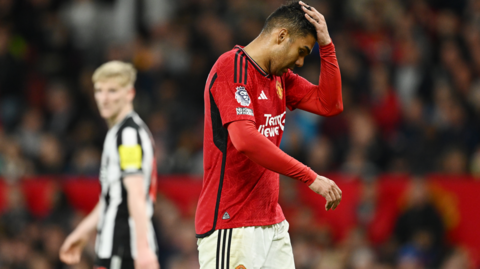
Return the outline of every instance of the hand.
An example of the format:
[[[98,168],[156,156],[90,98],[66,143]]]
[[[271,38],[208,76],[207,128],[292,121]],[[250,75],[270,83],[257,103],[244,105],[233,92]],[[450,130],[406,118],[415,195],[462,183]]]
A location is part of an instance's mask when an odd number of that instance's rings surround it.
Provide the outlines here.
[[[317,34],[317,41],[321,47],[328,44],[331,43],[331,39],[328,30],[326,22],[324,16],[320,13],[314,8],[308,5],[301,1],[299,1],[299,3],[302,7],[303,11],[306,13],[305,16],[311,23],[315,26]]]
[[[64,242],[60,249],[59,254],[60,260],[67,264],[71,265],[80,262],[81,255],[84,247],[88,240],[88,235],[82,235],[74,232],[67,237]]]
[[[331,209],[333,210],[337,208],[342,198],[342,192],[335,183],[335,182],[325,177],[317,175],[317,177],[313,183],[308,187],[316,193],[322,195],[327,201],[325,207],[327,211]]]
[[[137,256],[135,260],[135,269],[159,269],[160,267],[158,261],[158,259],[154,252],[149,248],[148,247],[146,248],[140,249],[139,247],[138,251]]]

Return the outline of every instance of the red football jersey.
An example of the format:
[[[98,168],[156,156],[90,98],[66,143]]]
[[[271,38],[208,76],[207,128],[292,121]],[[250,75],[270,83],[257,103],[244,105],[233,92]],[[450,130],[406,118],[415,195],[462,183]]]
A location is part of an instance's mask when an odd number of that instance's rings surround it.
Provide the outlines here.
[[[231,122],[241,120],[250,120],[255,123],[258,131],[278,147],[282,138],[285,122],[286,107],[292,110],[308,92],[308,86],[312,85],[305,79],[289,71],[281,76],[269,75],[256,64],[245,52],[242,47],[238,46],[221,56],[211,70],[206,83],[204,96],[205,108],[204,143],[204,174],[203,185],[197,208],[195,224],[197,237],[201,238],[209,235],[218,229],[224,229],[248,226],[260,226],[276,224],[286,219],[278,203],[279,189],[279,174],[269,170],[253,162],[246,156],[236,150],[230,140],[226,126]]]

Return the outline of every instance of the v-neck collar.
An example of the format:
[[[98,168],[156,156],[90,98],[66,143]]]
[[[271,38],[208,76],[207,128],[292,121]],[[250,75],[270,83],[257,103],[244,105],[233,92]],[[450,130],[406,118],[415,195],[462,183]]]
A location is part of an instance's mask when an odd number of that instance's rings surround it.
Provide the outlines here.
[[[257,70],[258,71],[265,77],[269,77],[270,75],[258,65],[254,59],[250,57],[248,53],[246,53],[246,52],[242,46],[238,45],[236,45],[235,48],[237,48],[241,50],[246,56],[248,60],[252,63]]]

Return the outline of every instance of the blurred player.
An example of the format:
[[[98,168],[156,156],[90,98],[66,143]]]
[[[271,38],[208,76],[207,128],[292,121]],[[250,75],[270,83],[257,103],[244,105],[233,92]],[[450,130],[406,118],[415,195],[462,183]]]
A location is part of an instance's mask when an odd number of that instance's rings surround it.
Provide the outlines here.
[[[237,269],[262,268],[294,268],[293,254],[288,231],[288,224],[278,203],[279,187],[279,173],[304,182],[315,192],[326,198],[326,210],[335,209],[341,201],[342,193],[333,181],[317,174],[279,149],[285,123],[286,107],[292,110],[297,108],[324,116],[332,116],[342,112],[341,79],[334,46],[331,41],[324,17],[315,9],[302,2],[295,2],[279,8],[268,17],[260,35],[246,47],[237,46],[220,57],[211,70],[205,88],[204,180],[196,214],[196,230],[198,241],[200,268],[233,268]],[[302,67],[305,57],[311,53],[316,41],[320,46],[321,72],[318,86],[293,73],[293,67]]]
[[[149,129],[133,110],[133,100],[135,95],[134,84],[136,77],[136,71],[132,65],[118,61],[111,61],[100,66],[93,75],[92,79],[94,83],[95,99],[101,115],[107,122],[109,129],[104,144],[101,163],[100,178],[102,190],[99,203],[93,210],[66,239],[60,250],[60,259],[67,264],[74,264],[79,262],[83,248],[87,242],[92,231],[97,230],[95,268],[106,268],[115,269],[119,268],[154,269],[159,268],[158,260],[156,255],[157,245],[151,220],[153,212],[153,205],[156,195],[156,165],[154,159],[154,151],[153,142]]]

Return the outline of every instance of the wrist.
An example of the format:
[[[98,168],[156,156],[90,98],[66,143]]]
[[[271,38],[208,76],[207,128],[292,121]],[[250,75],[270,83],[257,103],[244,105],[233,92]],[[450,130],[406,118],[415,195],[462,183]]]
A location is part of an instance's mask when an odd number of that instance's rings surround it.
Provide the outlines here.
[[[305,178],[305,181],[304,181],[307,186],[309,186],[316,180],[317,176],[317,175],[311,168],[307,167],[308,171],[307,170],[307,174]]]
[[[321,44],[320,42],[319,45],[319,46],[321,50],[328,49],[328,50],[332,47],[334,47],[333,43],[331,39],[329,39],[328,42],[325,42]]]
[[[328,45],[332,43],[332,41],[330,37],[327,38],[322,40],[317,40],[318,43],[320,47],[323,47]]]

